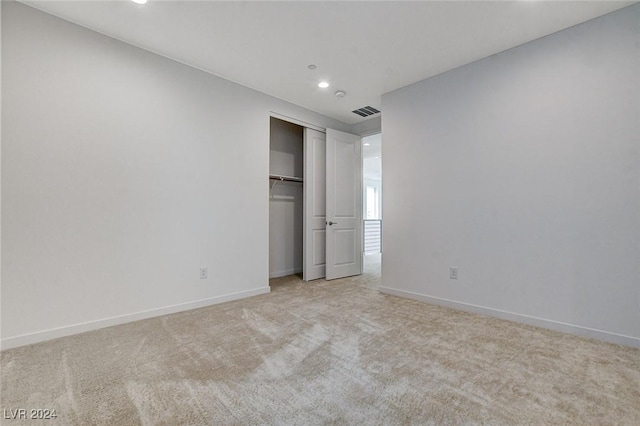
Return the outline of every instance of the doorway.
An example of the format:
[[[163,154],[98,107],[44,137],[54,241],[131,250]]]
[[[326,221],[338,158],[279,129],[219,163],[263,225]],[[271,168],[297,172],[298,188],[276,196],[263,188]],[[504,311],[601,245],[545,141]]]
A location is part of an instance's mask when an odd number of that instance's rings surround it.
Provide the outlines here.
[[[362,138],[363,160],[363,237],[363,272],[368,274],[381,275],[382,240],[382,146],[382,138],[380,133]]]

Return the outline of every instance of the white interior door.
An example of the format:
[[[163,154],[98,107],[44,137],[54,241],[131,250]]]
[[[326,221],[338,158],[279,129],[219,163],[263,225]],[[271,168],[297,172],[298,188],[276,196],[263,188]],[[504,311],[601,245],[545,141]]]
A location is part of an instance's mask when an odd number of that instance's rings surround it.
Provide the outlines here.
[[[304,193],[303,208],[304,212],[303,255],[303,279],[307,281],[325,277],[326,251],[326,137],[324,133],[305,127],[304,134]]]
[[[326,279],[332,279],[361,274],[362,270],[362,174],[361,141],[359,136],[327,128],[326,139]]]

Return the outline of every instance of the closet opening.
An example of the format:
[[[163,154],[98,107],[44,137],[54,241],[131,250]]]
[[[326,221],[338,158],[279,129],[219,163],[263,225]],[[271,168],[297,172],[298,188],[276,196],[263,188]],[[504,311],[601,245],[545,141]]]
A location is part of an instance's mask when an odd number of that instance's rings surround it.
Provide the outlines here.
[[[271,286],[293,282],[308,282],[319,279],[332,280],[362,274],[362,137],[333,129],[321,129],[316,126],[270,116],[269,196],[269,277]]]
[[[271,116],[270,121],[269,195],[269,279],[291,276],[292,279],[302,279],[303,265],[303,206],[304,184],[304,127]]]

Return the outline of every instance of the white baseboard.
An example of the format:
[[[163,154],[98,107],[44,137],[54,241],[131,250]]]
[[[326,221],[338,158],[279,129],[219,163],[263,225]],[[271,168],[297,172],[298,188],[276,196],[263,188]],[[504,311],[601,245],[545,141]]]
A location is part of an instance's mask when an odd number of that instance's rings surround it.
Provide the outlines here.
[[[259,295],[269,293],[271,288],[267,286],[249,290],[205,299],[173,305],[161,308],[155,309],[82,323],[6,338],[0,339],[0,350],[4,350],[36,343],[62,337],[122,324],[150,318],[194,309]]]
[[[270,272],[269,277],[270,278],[276,278],[302,273],[303,271],[304,270],[300,267],[301,268],[293,268],[291,269],[278,271]]]
[[[470,304],[455,301],[386,287],[380,286],[378,290],[383,293],[456,309],[526,324],[583,337],[592,338],[612,343],[638,348],[640,348],[640,338],[633,337],[605,331],[536,317]]]

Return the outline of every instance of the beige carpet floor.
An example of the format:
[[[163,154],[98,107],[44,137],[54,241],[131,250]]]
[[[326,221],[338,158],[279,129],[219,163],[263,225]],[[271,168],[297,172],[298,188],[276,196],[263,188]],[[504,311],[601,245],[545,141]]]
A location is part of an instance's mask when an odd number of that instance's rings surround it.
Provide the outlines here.
[[[322,280],[305,284],[295,277],[273,280],[271,294],[123,325],[1,352],[1,409],[6,410],[22,408],[55,409],[59,417],[52,422],[2,420],[2,424],[97,424],[120,425],[147,424],[239,424],[465,424],[520,425],[525,424],[640,425],[640,350],[628,348],[380,294],[372,288],[378,285],[374,274],[328,282]]]

